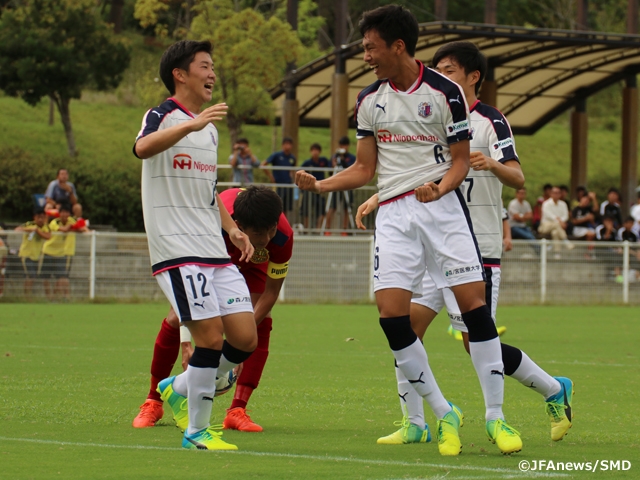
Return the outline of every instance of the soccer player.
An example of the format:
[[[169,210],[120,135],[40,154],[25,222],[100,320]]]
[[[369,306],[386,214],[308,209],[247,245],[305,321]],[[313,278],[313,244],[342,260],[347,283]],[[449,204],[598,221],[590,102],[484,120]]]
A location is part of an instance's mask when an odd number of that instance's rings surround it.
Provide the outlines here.
[[[41,208],[34,210],[33,221],[29,221],[15,228],[15,231],[24,232],[19,251],[25,276],[24,286],[23,287],[25,296],[31,296],[34,279],[39,276],[39,262],[42,255],[42,248],[45,241],[51,239],[51,232],[46,222],[47,216],[43,209]]]
[[[250,262],[240,262],[241,252],[225,235],[227,251],[233,263],[237,265],[247,284],[253,305],[258,337],[258,347],[244,363],[237,382],[234,398],[223,423],[223,428],[252,432],[259,432],[264,430],[247,415],[246,408],[252,393],[257,388],[268,357],[270,334],[272,327],[271,311],[277,300],[286,275],[293,248],[293,232],[283,213],[282,202],[276,193],[264,186],[250,186],[246,190],[235,188],[221,192],[220,198],[240,229],[248,236],[255,250]],[[190,357],[191,342],[190,337],[184,335],[184,329],[179,330],[179,320],[172,309],[163,323],[156,340],[151,368],[151,383],[148,396],[133,422],[135,428],[151,427],[163,417],[162,399],[156,390],[159,380],[169,376],[176,360],[182,341],[183,359]]]
[[[374,258],[374,285],[381,326],[388,340],[398,368],[430,406],[438,419],[439,452],[444,455],[459,455],[461,447],[458,431],[463,418],[461,412],[445,400],[430,369],[426,352],[410,324],[411,297],[422,292],[421,284],[426,267],[438,288],[451,287],[461,311],[463,320],[468,329],[471,355],[485,398],[487,429],[503,452],[519,451],[522,445],[519,435],[505,423],[502,409],[504,389],[503,367],[499,338],[485,299],[484,271],[465,202],[459,189],[469,170],[469,111],[463,91],[452,81],[425,66],[414,58],[419,26],[414,16],[401,6],[388,5],[364,13],[359,25],[363,36],[364,58],[379,80],[359,93],[355,111],[358,141],[355,165],[321,182],[302,171],[295,172],[299,188],[319,193],[357,188],[372,180],[377,170],[380,207],[376,220],[376,234]],[[422,442],[427,435],[426,425],[419,425],[417,432]]]
[[[203,105],[211,100],[216,77],[211,56],[212,47],[209,41],[181,41],[172,45],[163,53],[160,63],[160,77],[172,96],[159,106],[149,110],[145,115],[133,149],[134,154],[142,160],[142,198],[145,227],[148,237],[152,271],[169,302],[194,339],[195,348],[186,371],[179,375],[162,380],[157,388],[180,420],[187,416],[181,405],[188,404],[188,423],[181,445],[186,449],[237,450],[236,446],[223,441],[222,434],[209,426],[218,370],[227,372],[248,358],[257,346],[257,336],[250,296],[245,281],[227,254],[222,230],[226,231],[230,240],[240,251],[239,262],[251,260],[254,250],[247,236],[236,225],[216,191],[218,131],[212,122],[222,120],[227,110],[226,104],[219,104],[203,109]]]
[[[515,149],[515,142],[506,118],[496,109],[479,101],[477,95],[487,70],[486,58],[472,42],[453,42],[440,48],[432,59],[435,69],[461,86],[471,109],[470,119],[473,136],[471,143],[471,168],[465,182],[465,196],[483,260],[486,278],[486,299],[495,322],[500,280],[500,261],[504,242],[503,233],[509,232],[509,225],[505,221],[501,198],[503,185],[518,189],[523,188],[524,178]],[[551,438],[555,441],[561,440],[571,426],[571,405],[573,386],[569,379],[562,377],[552,377],[531,360],[523,351],[502,342],[501,347],[505,373],[544,397],[546,404],[546,409],[551,421]],[[461,332],[465,347],[469,352],[469,333],[460,315],[460,310],[453,295],[449,289],[438,290],[430,276],[425,273],[422,296],[412,299],[411,318],[412,325],[418,337],[423,338],[426,330],[437,314],[445,305],[453,328]],[[403,409],[408,411],[407,429],[412,425],[425,423],[422,400],[415,390],[397,370],[398,389]],[[379,443],[411,443],[403,440],[403,429],[380,439]],[[373,210],[377,203],[375,196],[358,210],[358,224],[362,229],[361,216]]]

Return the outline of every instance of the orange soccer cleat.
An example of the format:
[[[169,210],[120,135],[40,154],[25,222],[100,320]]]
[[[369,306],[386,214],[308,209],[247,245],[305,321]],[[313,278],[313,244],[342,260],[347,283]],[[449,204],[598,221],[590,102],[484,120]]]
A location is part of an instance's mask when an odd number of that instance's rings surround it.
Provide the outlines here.
[[[227,414],[223,422],[223,428],[226,430],[235,430],[247,432],[262,432],[263,428],[251,420],[250,416],[246,413],[246,409],[241,407],[231,409],[227,410]]]
[[[164,414],[162,402],[150,399],[147,399],[140,407],[140,412],[134,419],[132,423],[134,428],[143,428],[152,427],[162,418]]]

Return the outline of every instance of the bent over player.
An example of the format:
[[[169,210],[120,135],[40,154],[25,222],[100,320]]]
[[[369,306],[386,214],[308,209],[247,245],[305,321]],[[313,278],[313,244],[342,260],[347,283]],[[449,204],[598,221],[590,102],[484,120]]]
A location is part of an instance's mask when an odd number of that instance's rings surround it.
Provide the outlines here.
[[[521,449],[520,437],[505,425],[502,409],[504,383],[500,344],[490,310],[485,301],[484,271],[465,202],[458,188],[467,175],[469,167],[469,112],[463,91],[452,81],[428,68],[414,58],[418,35],[418,23],[410,12],[397,5],[387,5],[365,13],[360,23],[360,30],[363,35],[364,58],[379,80],[359,93],[355,110],[358,143],[355,165],[320,183],[303,171],[296,172],[296,182],[301,189],[319,192],[354,189],[370,182],[377,170],[380,207],[376,220],[374,271],[374,287],[382,328],[387,337],[398,367],[436,414],[439,452],[444,455],[459,455],[461,448],[458,432],[462,419],[461,411],[447,403],[437,385],[429,367],[427,355],[410,322],[411,297],[422,292],[421,284],[426,266],[438,288],[451,287],[462,312],[462,318],[469,331],[471,356],[485,397],[486,422],[499,425],[496,435],[514,437],[507,448],[512,451]],[[427,426],[421,425],[422,439]],[[507,449],[501,440],[499,448]]]
[[[145,227],[147,233],[153,273],[165,295],[193,337],[195,348],[185,373],[161,381],[158,386],[160,393],[173,406],[188,404],[188,423],[181,446],[188,449],[237,450],[236,446],[223,441],[221,433],[209,428],[217,371],[225,372],[247,359],[258,343],[250,296],[245,281],[228,256],[222,231],[226,231],[231,241],[241,252],[240,261],[248,261],[255,251],[248,238],[237,226],[216,192],[218,131],[212,122],[220,120],[226,115],[227,105],[220,104],[201,110],[203,105],[211,100],[215,81],[210,42],[182,41],[171,46],[164,52],[160,64],[160,76],[172,97],[146,113],[133,150],[135,155],[142,159],[142,196]]]
[[[249,262],[239,261],[243,253],[225,236],[227,252],[247,283],[254,309],[254,315],[257,326],[258,342],[257,348],[244,363],[237,382],[234,398],[223,423],[223,428],[251,432],[259,432],[264,430],[247,415],[246,407],[252,393],[258,387],[269,353],[269,343],[272,326],[271,310],[276,302],[288,271],[288,263],[292,255],[293,243],[293,232],[283,213],[282,201],[275,192],[263,186],[250,186],[245,189],[233,188],[220,193],[220,198],[237,225],[249,238],[255,250]],[[137,428],[151,427],[163,417],[162,398],[156,390],[159,380],[169,376],[179,353],[181,340],[183,348],[183,357],[189,357],[191,345],[190,337],[180,333],[178,319],[172,308],[163,323],[156,339],[151,367],[151,384],[147,399],[140,408],[140,412],[133,421],[133,426]]]
[[[445,45],[436,52],[433,59],[435,69],[461,86],[470,106],[470,118],[473,135],[471,142],[471,168],[464,182],[464,193],[483,260],[486,278],[486,299],[495,322],[501,274],[500,266],[502,253],[504,221],[501,197],[503,184],[518,189],[524,184],[524,178],[515,149],[515,142],[507,119],[496,109],[479,101],[477,95],[487,70],[487,60],[474,43],[460,41]],[[518,348],[501,343],[504,373],[541,395],[546,401],[546,409],[551,421],[551,438],[555,441],[561,440],[571,426],[571,403],[573,391],[572,381],[564,377],[551,377]],[[430,276],[425,272],[422,295],[412,299],[411,322],[414,330],[421,340],[430,324],[445,304],[453,329],[462,332],[465,347],[469,352],[469,336],[467,328],[460,316],[460,310],[452,293],[448,288],[438,290]],[[379,439],[378,443],[397,444],[415,442],[412,432],[425,422],[422,399],[400,371],[396,370],[401,406],[407,413],[401,429],[393,434]],[[378,200],[375,195],[358,209],[358,225],[362,226],[360,218],[374,209]]]

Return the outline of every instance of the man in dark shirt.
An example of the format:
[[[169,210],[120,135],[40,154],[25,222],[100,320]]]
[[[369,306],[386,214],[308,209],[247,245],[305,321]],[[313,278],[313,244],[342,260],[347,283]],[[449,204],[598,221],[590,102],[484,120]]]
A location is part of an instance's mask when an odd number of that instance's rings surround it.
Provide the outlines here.
[[[316,229],[320,228],[324,217],[325,205],[325,199],[320,195],[312,192],[304,191],[302,196],[301,215],[303,218],[303,224],[305,229],[309,228],[309,217],[311,214],[316,217]],[[305,170],[310,167],[319,168],[329,168],[329,161],[327,158],[320,156],[322,148],[318,143],[313,143],[310,148],[311,158],[302,163],[302,168],[306,171],[311,174],[319,181],[325,178],[325,171],[311,171]]]
[[[276,191],[282,200],[284,214],[288,219],[293,208],[293,170],[266,170],[267,174],[272,182],[277,184],[290,185],[286,187],[278,187]],[[292,153],[293,141],[290,137],[285,137],[282,142],[282,150],[274,153],[267,158],[263,164],[266,165],[270,164],[275,167],[290,167],[298,165],[295,157]]]
[[[591,240],[595,239],[595,216],[590,197],[585,195],[580,198],[579,203],[571,212],[571,221],[573,228],[570,233],[575,237],[580,238],[584,238],[587,240]]]
[[[341,204],[344,206],[344,213],[342,221],[342,226],[343,230],[347,230],[349,219],[348,210],[353,207],[353,190],[342,192],[334,192],[331,199],[331,205],[327,215],[327,228],[331,228],[333,217],[339,204],[338,198],[342,200]],[[356,159],[355,155],[351,154],[349,151],[350,142],[349,138],[345,136],[340,139],[338,149],[331,159],[333,168],[346,169],[355,163]],[[344,231],[342,235],[347,235]]]

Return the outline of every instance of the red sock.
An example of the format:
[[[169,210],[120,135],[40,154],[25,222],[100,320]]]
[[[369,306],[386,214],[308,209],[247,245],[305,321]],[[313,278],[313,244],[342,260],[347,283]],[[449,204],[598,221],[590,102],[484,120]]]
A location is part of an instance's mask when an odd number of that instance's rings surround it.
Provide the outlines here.
[[[172,370],[178,356],[180,347],[180,330],[174,328],[164,319],[155,342],[153,357],[151,365],[151,375],[150,390],[147,398],[159,401],[161,401],[160,395],[156,390],[158,383],[162,380],[170,376]]]
[[[245,408],[253,391],[257,388],[267,360],[269,352],[269,345],[270,333],[272,329],[272,318],[267,317],[257,326],[258,340],[258,344],[256,349],[247,360],[243,363],[243,369],[238,379],[233,401],[230,408]]]

